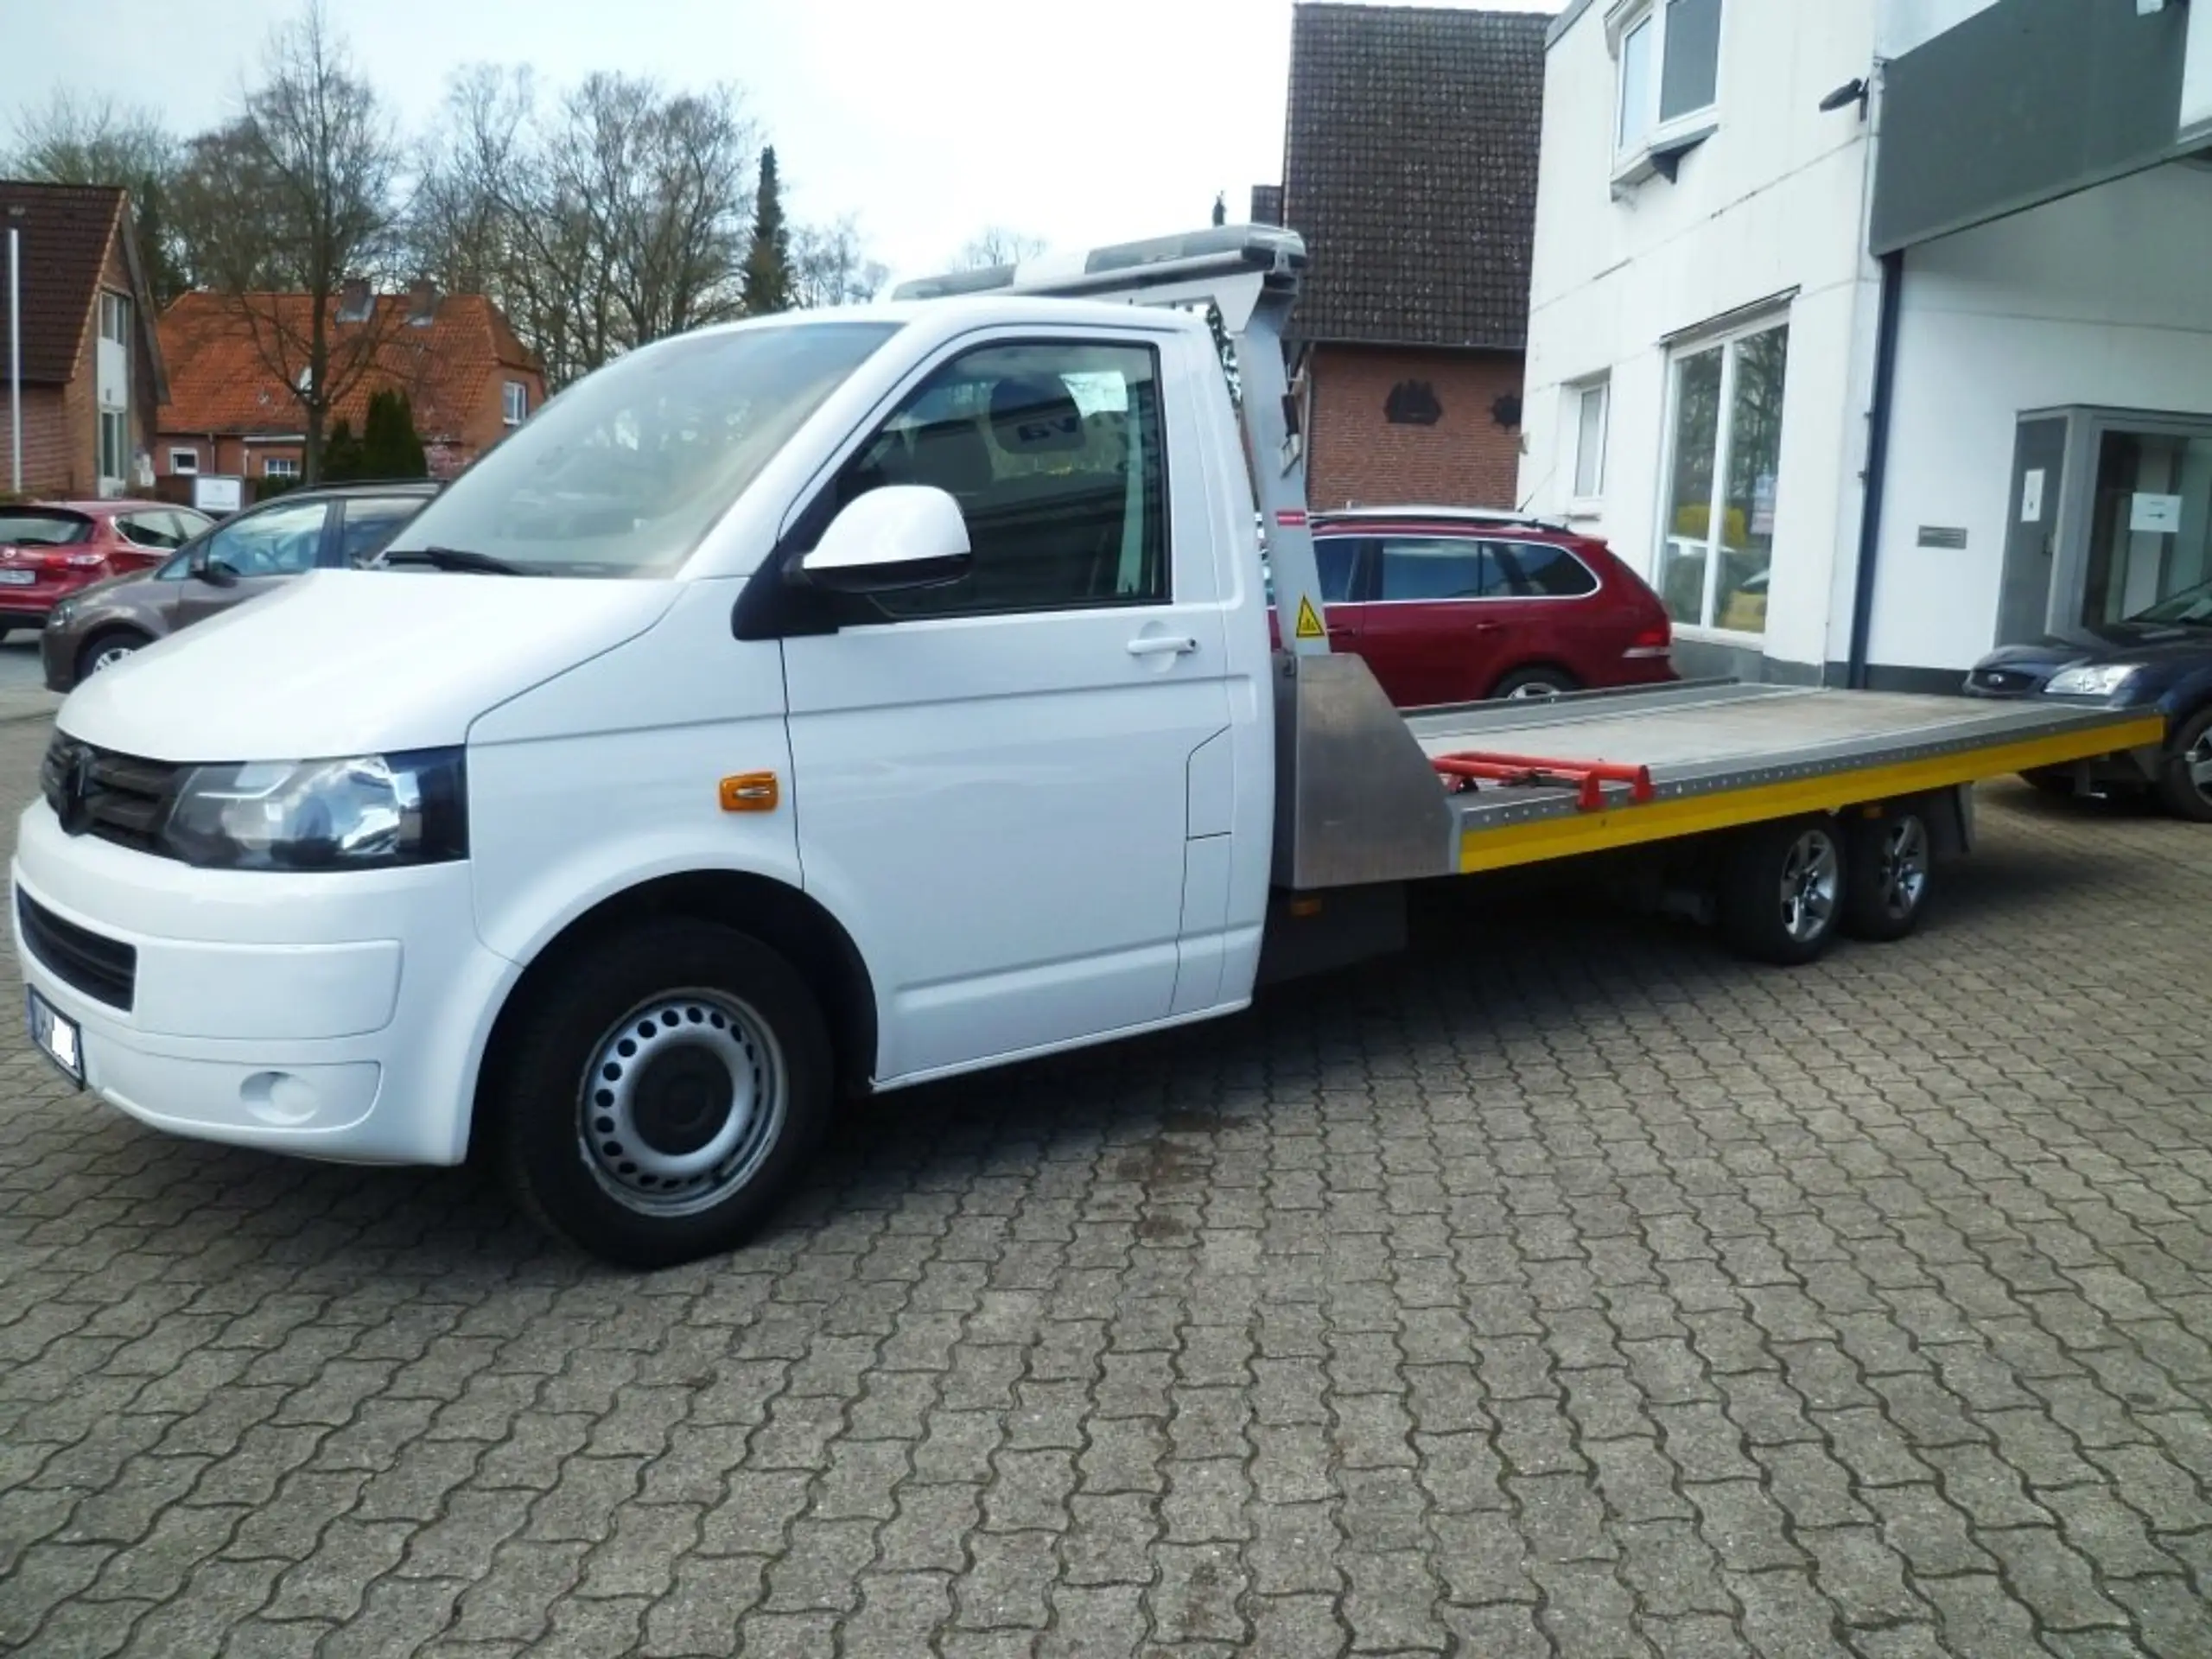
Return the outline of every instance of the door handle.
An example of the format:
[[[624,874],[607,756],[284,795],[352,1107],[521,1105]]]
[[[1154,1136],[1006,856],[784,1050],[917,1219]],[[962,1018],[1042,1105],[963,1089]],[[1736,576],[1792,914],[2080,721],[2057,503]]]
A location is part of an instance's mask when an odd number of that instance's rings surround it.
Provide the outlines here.
[[[1186,636],[1147,635],[1129,641],[1126,649],[1132,656],[1141,658],[1188,654],[1198,651],[1199,642],[1194,638]]]

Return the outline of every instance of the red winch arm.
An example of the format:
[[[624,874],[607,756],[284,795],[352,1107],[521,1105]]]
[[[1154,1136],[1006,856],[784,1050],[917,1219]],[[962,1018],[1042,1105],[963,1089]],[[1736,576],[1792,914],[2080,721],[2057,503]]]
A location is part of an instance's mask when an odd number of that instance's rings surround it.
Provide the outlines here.
[[[1639,804],[1651,801],[1655,791],[1648,766],[1599,761],[1565,760],[1490,752],[1468,752],[1433,757],[1434,769],[1446,779],[1480,780],[1517,785],[1548,785],[1576,788],[1578,809],[1586,811],[1602,810],[1606,804],[1605,785],[1608,783],[1628,785],[1632,800]]]

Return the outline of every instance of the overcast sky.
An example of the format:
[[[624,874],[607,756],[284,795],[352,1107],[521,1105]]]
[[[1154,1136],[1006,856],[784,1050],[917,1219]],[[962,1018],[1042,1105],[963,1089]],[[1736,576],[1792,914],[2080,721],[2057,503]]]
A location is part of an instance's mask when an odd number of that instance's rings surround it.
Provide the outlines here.
[[[555,87],[601,68],[654,76],[675,86],[734,80],[779,154],[792,218],[822,220],[855,213],[872,252],[902,276],[938,270],[982,226],[996,223],[1072,247],[1167,232],[1204,222],[1217,191],[1227,191],[1232,219],[1244,214],[1250,185],[1280,178],[1291,0],[331,0],[332,15],[408,130],[435,116],[450,73],[471,61],[529,61]],[[187,6],[147,0],[0,0],[8,95],[0,111],[41,105],[58,85],[155,106],[181,132],[232,116],[269,26],[297,14],[299,0],[209,0]],[[1489,0],[1497,8],[1554,10],[1556,0]]]

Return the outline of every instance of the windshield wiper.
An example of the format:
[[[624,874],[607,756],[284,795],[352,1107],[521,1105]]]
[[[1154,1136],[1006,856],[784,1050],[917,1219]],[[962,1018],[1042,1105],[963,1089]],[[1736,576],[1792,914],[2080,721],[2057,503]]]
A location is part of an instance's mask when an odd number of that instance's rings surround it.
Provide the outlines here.
[[[473,551],[437,545],[429,545],[419,548],[385,550],[374,563],[385,564],[420,563],[444,571],[518,575],[524,574],[519,567],[493,556]]]

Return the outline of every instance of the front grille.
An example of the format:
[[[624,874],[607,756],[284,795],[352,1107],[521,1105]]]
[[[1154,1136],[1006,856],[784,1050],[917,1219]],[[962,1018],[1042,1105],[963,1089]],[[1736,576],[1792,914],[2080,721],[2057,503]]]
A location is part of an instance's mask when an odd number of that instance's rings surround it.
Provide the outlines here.
[[[177,784],[187,767],[106,752],[58,733],[49,746],[41,766],[41,785],[45,798],[69,833],[89,835],[141,851],[153,850]]]
[[[129,1011],[134,1002],[137,955],[134,946],[106,938],[61,918],[18,889],[16,895],[17,917],[25,946],[29,954],[58,978],[85,995],[119,1010]]]
[[[2040,677],[2032,671],[2001,669],[1977,669],[1969,675],[1969,683],[1974,689],[2003,695],[2019,696],[2034,690],[2040,682]]]

